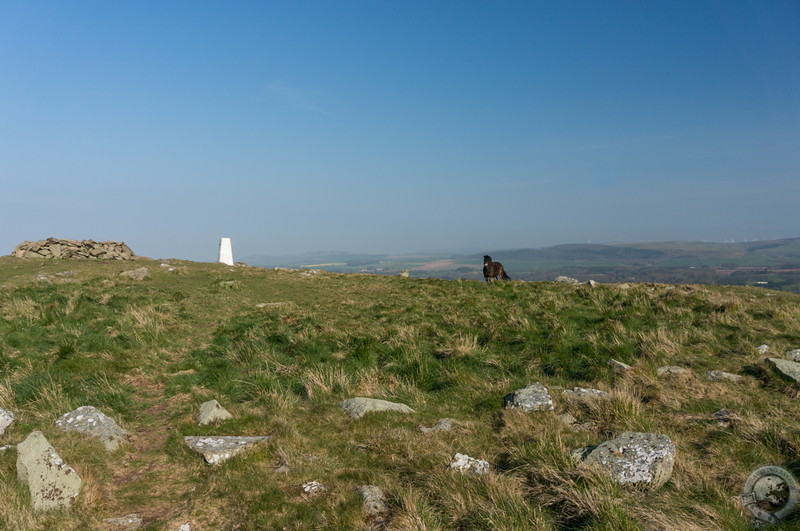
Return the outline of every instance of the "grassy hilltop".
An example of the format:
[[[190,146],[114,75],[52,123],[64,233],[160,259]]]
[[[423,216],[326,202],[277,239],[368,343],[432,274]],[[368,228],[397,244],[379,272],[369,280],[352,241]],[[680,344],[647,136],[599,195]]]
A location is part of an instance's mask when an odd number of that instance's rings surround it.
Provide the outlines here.
[[[30,510],[28,489],[17,480],[15,451],[0,451],[0,526],[9,529],[114,529],[102,520],[138,512],[148,528],[172,530],[189,521],[192,530],[241,529],[367,529],[357,485],[376,484],[385,490],[391,509],[390,529],[749,529],[749,522],[735,500],[752,470],[773,463],[800,475],[800,430],[797,386],[781,379],[765,364],[756,347],[766,343],[775,357],[800,346],[800,295],[742,287],[648,284],[580,286],[546,283],[456,281],[272,270],[170,260],[172,272],[155,261],[125,262],[2,259],[0,263],[0,407],[14,411],[17,420],[0,439],[0,446],[18,443],[39,428],[85,483],[72,511],[37,515]],[[678,449],[672,480],[656,492],[645,494],[618,486],[601,474],[576,468],[569,450],[602,442],[627,430],[668,434]],[[81,405],[94,405],[128,430],[133,440],[112,454],[87,436],[59,431],[54,420]],[[272,435],[271,442],[214,467],[183,445],[183,435]],[[504,394],[538,381],[552,391],[556,412],[525,413],[501,409]],[[407,403],[416,414],[378,413],[353,421],[340,409],[340,402],[359,395]],[[480,477],[461,475],[446,468],[456,451],[489,461],[493,473]],[[215,397],[235,418],[218,425],[197,427],[198,405]],[[611,400],[586,405],[561,396],[557,388],[595,387],[611,393]],[[690,368],[696,376],[688,379],[659,379],[655,369],[666,364]],[[454,431],[423,434],[418,430],[447,416],[460,423]],[[707,381],[705,372],[714,368],[745,376],[741,383]],[[585,431],[574,430],[556,419],[560,412],[592,425]],[[148,266],[151,277],[141,281],[121,278],[119,272]],[[612,357],[635,367],[626,375],[613,374],[606,363]],[[304,495],[300,485],[313,479],[327,486],[319,496]],[[719,424],[712,414],[723,408],[731,411],[733,421]],[[776,528],[796,529],[797,519]]]

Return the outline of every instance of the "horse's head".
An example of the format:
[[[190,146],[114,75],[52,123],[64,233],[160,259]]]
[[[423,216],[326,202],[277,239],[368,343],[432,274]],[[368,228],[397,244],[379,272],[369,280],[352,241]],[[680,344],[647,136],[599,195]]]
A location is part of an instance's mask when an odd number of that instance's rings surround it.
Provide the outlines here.
[[[484,255],[484,265],[488,265],[488,264],[492,263],[492,260],[490,256],[486,255]]]

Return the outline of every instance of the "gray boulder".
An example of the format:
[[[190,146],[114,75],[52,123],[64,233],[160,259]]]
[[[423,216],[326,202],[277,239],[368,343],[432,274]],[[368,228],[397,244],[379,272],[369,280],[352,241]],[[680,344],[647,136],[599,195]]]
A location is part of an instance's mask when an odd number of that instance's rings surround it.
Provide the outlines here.
[[[184,442],[189,448],[203,455],[207,463],[214,465],[219,464],[225,461],[247,449],[252,447],[257,444],[270,439],[271,436],[184,436]]]
[[[201,426],[234,418],[226,409],[219,404],[217,400],[211,400],[201,404],[198,419],[198,425]]]
[[[149,271],[147,267],[144,267],[133,270],[131,270],[120,273],[121,277],[129,278],[135,280],[142,280],[149,277]]]
[[[779,358],[768,358],[767,362],[772,365],[777,372],[783,377],[796,383],[800,383],[800,363],[797,362]]]
[[[363,417],[366,413],[375,412],[387,411],[405,413],[414,413],[413,409],[406,405],[401,403],[396,403],[378,399],[360,397],[356,397],[342,401],[341,406],[350,418],[357,419]]]
[[[786,354],[786,358],[792,361],[799,362],[800,362],[800,349],[795,349],[788,351]]]
[[[526,412],[539,411],[549,411],[554,409],[552,399],[547,389],[541,383],[537,382],[508,394],[504,398],[504,407],[507,409],[521,409]]]
[[[609,440],[592,449],[590,448],[583,450],[582,463],[578,466],[599,468],[610,474],[611,478],[619,484],[635,486],[650,490],[657,489],[669,480],[672,472],[676,450],[674,445],[667,436],[653,433],[625,432],[615,439]]]
[[[74,503],[81,489],[82,481],[74,469],[65,463],[40,431],[33,431],[25,440],[17,445],[17,473],[19,480],[28,485],[31,497],[31,505],[35,511],[59,510],[71,507]]]
[[[88,434],[99,439],[107,451],[114,451],[118,448],[120,443],[127,441],[128,437],[128,433],[113,420],[92,406],[82,406],[62,416],[54,423],[60,428],[66,431],[75,431]]]
[[[13,423],[15,418],[13,412],[0,408],[0,435],[3,435],[6,429]]]

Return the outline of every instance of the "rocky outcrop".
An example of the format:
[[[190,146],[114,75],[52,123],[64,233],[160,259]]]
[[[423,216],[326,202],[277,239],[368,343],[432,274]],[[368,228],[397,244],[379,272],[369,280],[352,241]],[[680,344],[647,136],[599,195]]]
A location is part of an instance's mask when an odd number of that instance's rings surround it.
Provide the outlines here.
[[[554,409],[553,403],[548,391],[541,383],[537,382],[508,394],[504,398],[504,407],[507,409],[521,409],[526,412],[539,411],[548,411]]]
[[[128,433],[113,420],[92,406],[82,406],[62,416],[54,423],[60,428],[66,431],[75,431],[88,434],[99,439],[107,451],[114,451],[118,448],[120,443],[126,441],[128,437]]]
[[[68,465],[62,459],[40,431],[33,431],[25,440],[17,445],[17,472],[19,480],[28,485],[31,497],[31,503],[34,510],[39,511],[57,510],[71,507],[80,492],[82,481],[76,472]]]
[[[133,260],[136,256],[132,250],[123,242],[106,241],[98,242],[91,240],[73,240],[49,238],[48,239],[34,242],[26,241],[15,248],[12,255],[18,258],[33,259],[88,259],[111,260]]]
[[[413,409],[406,405],[401,403],[396,403],[378,399],[359,397],[344,400],[341,405],[343,410],[347,413],[350,418],[356,419],[360,418],[365,414],[371,412],[376,412],[387,411],[405,413],[414,413]]]
[[[744,378],[742,376],[727,372],[718,370],[711,370],[706,373],[707,379],[711,381],[727,381],[737,383],[741,382]]]
[[[653,433],[625,432],[615,439],[609,440],[594,448],[584,449],[577,454],[582,460],[580,466],[598,468],[608,473],[615,482],[643,488],[649,490],[655,490],[668,481],[671,475],[676,451],[675,446],[667,436]]]
[[[389,518],[389,509],[384,491],[380,487],[373,485],[365,485],[356,487],[363,499],[363,510],[367,518],[367,529],[375,531],[386,528]]]

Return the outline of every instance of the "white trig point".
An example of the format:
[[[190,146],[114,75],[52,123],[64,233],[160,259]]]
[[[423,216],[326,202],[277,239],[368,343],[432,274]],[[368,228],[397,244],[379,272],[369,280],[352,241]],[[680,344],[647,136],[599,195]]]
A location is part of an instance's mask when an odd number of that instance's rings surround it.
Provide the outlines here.
[[[219,257],[218,262],[226,264],[232,266],[234,265],[232,249],[231,243],[231,239],[223,237],[224,238],[220,238],[219,253]]]

